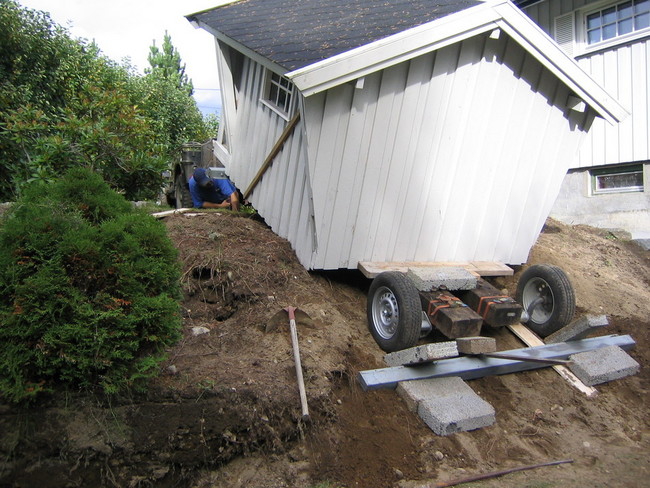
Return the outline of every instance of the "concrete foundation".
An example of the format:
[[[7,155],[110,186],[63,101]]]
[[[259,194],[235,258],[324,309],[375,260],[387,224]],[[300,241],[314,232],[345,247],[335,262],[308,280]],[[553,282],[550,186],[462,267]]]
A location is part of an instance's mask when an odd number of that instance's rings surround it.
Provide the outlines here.
[[[598,316],[588,315],[575,320],[556,332],[545,338],[545,343],[550,344],[582,339],[587,337],[592,333],[602,327],[609,325],[607,317],[603,315]]]
[[[413,267],[408,269],[407,275],[415,285],[418,290],[423,291],[430,291],[435,289],[444,288],[450,290],[470,290],[476,288],[478,279],[474,274],[464,268],[452,267],[437,267],[433,268],[427,267]]]
[[[397,391],[404,400],[411,411],[416,412],[435,433],[444,436],[459,432],[468,431],[492,425],[495,421],[495,412],[493,407],[481,398],[459,377],[447,377],[442,378],[398,383]]]
[[[639,372],[641,366],[636,361],[618,346],[610,346],[577,354],[569,356],[573,363],[569,367],[574,374],[586,385],[591,386],[622,378]]]
[[[439,343],[432,343],[414,347],[407,349],[387,354],[383,357],[385,362],[388,366],[414,365],[433,361],[441,359],[454,357],[458,356],[458,349],[455,341],[448,341]]]

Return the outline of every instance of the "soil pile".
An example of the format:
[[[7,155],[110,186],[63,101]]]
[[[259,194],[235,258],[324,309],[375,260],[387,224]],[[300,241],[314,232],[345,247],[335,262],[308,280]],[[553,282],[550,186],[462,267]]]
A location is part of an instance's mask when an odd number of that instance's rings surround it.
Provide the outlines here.
[[[225,213],[177,214],[164,220],[180,252],[185,296],[183,303],[184,339],[171,350],[162,374],[145,394],[111,401],[83,396],[25,411],[0,406],[1,449],[4,454],[0,482],[7,486],[98,486],[289,487],[419,487],[480,473],[569,458],[573,463],[514,474],[472,485],[481,487],[562,486],[645,486],[650,473],[648,340],[650,289],[650,254],[614,235],[585,227],[569,227],[550,220],[530,255],[529,264],[546,263],[562,266],[574,283],[579,314],[607,314],[611,324],[607,333],[631,334],[638,344],[631,354],[642,366],[641,374],[599,386],[599,396],[590,399],[570,386],[550,369],[479,379],[468,383],[495,408],[497,423],[490,428],[438,438],[392,391],[362,392],[356,380],[356,372],[383,366],[382,354],[367,330],[365,311],[368,282],[358,272],[310,273],[301,267],[289,245],[256,219]],[[298,333],[311,419],[302,421],[287,316],[284,307],[299,306]],[[498,350],[522,346],[507,330],[484,330],[496,339]],[[494,284],[513,293],[520,268],[513,278],[496,279]]]

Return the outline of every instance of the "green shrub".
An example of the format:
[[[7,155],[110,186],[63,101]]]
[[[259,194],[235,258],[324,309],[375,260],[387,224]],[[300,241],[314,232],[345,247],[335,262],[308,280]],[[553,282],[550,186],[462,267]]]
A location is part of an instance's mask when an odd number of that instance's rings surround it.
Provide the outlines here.
[[[52,391],[59,387],[88,388],[98,386],[108,393],[120,391],[155,373],[164,349],[178,340],[180,333],[179,297],[179,273],[176,250],[167,237],[164,226],[153,218],[136,210],[120,195],[111,190],[101,177],[86,169],[77,168],[70,171],[56,183],[32,182],[5,217],[0,230],[0,395],[14,402],[29,399],[44,391]]]

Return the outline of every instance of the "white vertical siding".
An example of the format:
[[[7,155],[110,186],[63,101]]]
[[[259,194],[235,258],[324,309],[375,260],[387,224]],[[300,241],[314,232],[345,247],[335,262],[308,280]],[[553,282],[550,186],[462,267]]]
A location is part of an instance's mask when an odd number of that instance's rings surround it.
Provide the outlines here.
[[[362,90],[349,83],[305,99],[309,162],[317,242],[311,268],[354,268],[360,260],[386,261],[403,260],[453,261],[492,260],[515,264],[525,261],[558,192],[569,161],[563,155],[574,154],[583,138],[586,115],[565,110],[568,89],[514,42],[503,35],[499,41],[480,36],[365,77]]]
[[[311,205],[311,187],[307,173],[306,150],[304,143],[304,122],[299,122],[275,159],[251,194],[249,199],[271,228],[279,235],[288,239],[294,248],[301,263],[308,268],[314,245],[313,213]],[[228,119],[232,140],[230,158],[226,166],[229,177],[243,192],[248,187],[274,145],[284,131],[287,121],[260,101],[265,79],[265,68],[249,58],[244,58],[240,86],[237,96],[236,118],[232,112]],[[227,65],[221,64],[222,69],[227,69]]]
[[[572,168],[588,167],[601,165],[650,160],[650,35],[646,37],[589,54],[577,56],[577,60],[580,66],[605,88],[612,96],[620,101],[624,107],[631,111],[631,115],[620,124],[612,125],[601,119],[596,119],[587,139],[571,165]],[[599,0],[549,0],[534,5],[526,10],[527,14],[545,30],[549,35],[553,36],[553,24],[555,17],[565,14],[597,2]]]

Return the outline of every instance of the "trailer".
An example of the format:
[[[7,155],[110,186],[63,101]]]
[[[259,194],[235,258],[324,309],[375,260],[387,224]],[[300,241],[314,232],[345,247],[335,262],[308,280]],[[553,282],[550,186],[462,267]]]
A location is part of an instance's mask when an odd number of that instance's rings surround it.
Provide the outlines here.
[[[368,327],[377,344],[386,352],[392,352],[413,347],[417,342],[435,329],[449,339],[478,336],[484,326],[495,328],[510,326],[522,322],[539,335],[545,337],[567,325],[572,320],[575,310],[575,294],[569,278],[561,268],[551,265],[533,265],[525,270],[518,281],[515,299],[495,287],[480,275],[512,275],[512,269],[497,263],[403,263],[399,264],[379,263],[360,263],[359,267],[366,276],[373,279],[368,293],[367,306]]]

